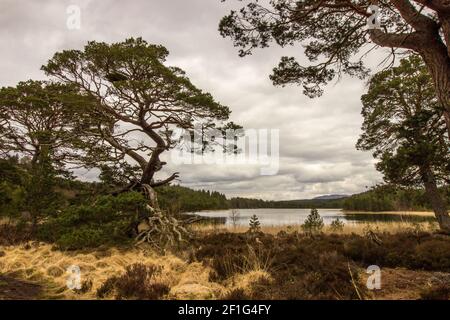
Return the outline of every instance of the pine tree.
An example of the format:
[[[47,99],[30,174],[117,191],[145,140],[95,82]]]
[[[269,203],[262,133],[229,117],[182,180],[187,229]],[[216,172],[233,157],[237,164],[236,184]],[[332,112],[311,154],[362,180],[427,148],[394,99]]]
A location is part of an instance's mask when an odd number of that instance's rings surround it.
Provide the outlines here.
[[[255,215],[254,215],[250,218],[249,225],[250,227],[249,232],[252,233],[257,233],[261,231],[261,226],[258,217]]]
[[[324,226],[323,219],[321,218],[317,209],[313,208],[302,226],[302,228],[305,232],[309,234],[313,234],[321,232]]]
[[[331,222],[330,229],[334,232],[342,232],[344,228],[344,222],[342,221],[338,218],[337,218]]]
[[[26,194],[25,192],[24,209],[29,213],[32,224],[32,231],[35,232],[39,220],[55,214],[62,197],[55,192],[56,172],[52,165],[47,149],[44,147],[37,161],[31,168],[31,174],[25,186]]]

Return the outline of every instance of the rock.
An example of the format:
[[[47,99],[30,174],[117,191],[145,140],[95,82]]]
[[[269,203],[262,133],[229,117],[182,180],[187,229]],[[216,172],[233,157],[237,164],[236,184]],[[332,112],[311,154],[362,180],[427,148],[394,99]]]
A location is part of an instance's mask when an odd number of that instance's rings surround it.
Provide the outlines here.
[[[6,254],[4,251],[0,251],[0,257],[4,257]]]

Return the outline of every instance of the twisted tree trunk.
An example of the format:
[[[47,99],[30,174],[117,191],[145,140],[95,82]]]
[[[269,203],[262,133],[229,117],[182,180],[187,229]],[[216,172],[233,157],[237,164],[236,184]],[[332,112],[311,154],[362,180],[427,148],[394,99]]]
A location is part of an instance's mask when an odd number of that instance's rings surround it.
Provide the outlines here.
[[[436,41],[433,46],[423,46],[425,47],[419,51],[426,64],[433,79],[436,92],[436,94],[442,107],[444,119],[446,123],[448,135],[448,139],[450,139],[450,58],[443,43]]]
[[[441,105],[448,132],[448,139],[450,139],[450,6],[448,1],[417,1],[437,12],[439,22],[436,21],[420,12],[408,0],[393,0],[391,1],[402,17],[414,30],[412,33],[389,33],[374,29],[369,31],[370,39],[376,44],[383,47],[396,48],[402,48],[415,51],[423,58],[433,79],[436,93]],[[440,38],[442,33],[444,39]]]
[[[424,184],[427,198],[430,202],[441,230],[447,233],[450,233],[450,218],[449,214],[447,210],[447,203],[441,195],[438,189],[435,177],[433,173],[429,167],[422,167],[421,170],[422,180]]]

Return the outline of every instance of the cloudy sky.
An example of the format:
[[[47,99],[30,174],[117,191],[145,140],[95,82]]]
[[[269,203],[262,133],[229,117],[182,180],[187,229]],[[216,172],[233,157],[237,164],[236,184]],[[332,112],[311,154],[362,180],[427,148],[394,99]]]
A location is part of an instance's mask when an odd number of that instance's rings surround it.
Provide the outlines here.
[[[271,176],[260,176],[260,166],[214,165],[189,165],[177,166],[172,163],[165,168],[165,173],[180,171],[180,184],[196,188],[205,188],[222,192],[229,196],[256,197],[266,199],[298,199],[333,193],[350,194],[360,192],[380,181],[382,177],[374,170],[374,162],[370,154],[356,150],[354,146],[359,135],[362,121],[360,98],[365,89],[365,84],[356,79],[344,78],[328,86],[324,95],[320,98],[311,100],[303,95],[299,87],[273,88],[268,76],[282,55],[293,55],[304,61],[301,48],[273,48],[257,51],[251,57],[240,58],[230,39],[223,39],[217,31],[220,18],[243,3],[233,0],[223,3],[219,0],[135,0],[129,1],[95,0],[74,0],[70,1],[54,0],[37,1],[29,0],[1,0],[0,5],[0,36],[0,86],[14,85],[19,81],[29,79],[46,79],[40,68],[55,52],[65,49],[80,49],[90,40],[113,42],[122,41],[128,37],[142,37],[149,42],[166,46],[170,52],[168,64],[183,68],[194,84],[213,95],[217,100],[231,108],[233,121],[252,129],[280,129],[280,166],[278,174]],[[69,5],[77,5],[81,10],[81,29],[69,30],[66,24],[68,16],[66,10]],[[91,179],[93,172],[82,172],[82,178]],[[372,63],[381,56],[368,57]]]

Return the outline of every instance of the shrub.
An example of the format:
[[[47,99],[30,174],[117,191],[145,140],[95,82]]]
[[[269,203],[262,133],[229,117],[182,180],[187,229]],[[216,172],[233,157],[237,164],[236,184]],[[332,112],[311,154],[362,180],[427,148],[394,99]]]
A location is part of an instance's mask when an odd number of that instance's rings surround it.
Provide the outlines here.
[[[21,223],[20,224],[5,223],[7,224],[0,224],[0,244],[5,246],[14,245],[27,242],[32,240],[30,228]]]
[[[432,270],[443,270],[450,271],[450,241],[441,239],[430,239],[429,241],[423,242],[417,245],[415,248],[414,256],[417,263],[421,267],[425,269]]]
[[[441,283],[441,284],[436,285],[426,289],[422,290],[420,294],[421,299],[426,300],[450,300],[450,284],[445,283]]]
[[[127,266],[123,275],[108,278],[105,282],[97,291],[97,296],[100,298],[104,298],[109,295],[113,294],[116,299],[138,299],[157,300],[167,295],[171,288],[166,284],[158,281],[156,277],[160,275],[163,267],[155,265],[146,265],[138,263],[132,265]]]
[[[84,226],[77,229],[69,231],[66,233],[62,234],[60,238],[55,241],[59,248],[71,250],[80,249],[89,247],[96,247],[108,242],[110,236],[102,230],[95,229],[91,227]]]
[[[223,297],[222,296],[222,300],[251,300],[251,297],[248,296],[243,288],[235,288],[225,293]]]
[[[410,269],[436,270],[446,272],[450,271],[450,241],[445,238],[430,234],[422,234],[420,238],[408,232],[406,233],[399,233],[394,235],[384,234],[379,235],[380,244],[370,238],[353,235],[346,238],[342,251],[345,256],[367,265],[371,264],[382,265],[386,267],[404,267]]]
[[[302,228],[305,232],[306,233],[311,235],[316,234],[321,232],[324,226],[323,219],[321,218],[317,209],[313,208],[305,221],[302,225]]]
[[[199,240],[201,245],[196,254],[197,258],[209,264],[214,271],[211,275],[212,280],[224,280],[235,274],[255,269],[262,269],[268,272],[273,278],[270,283],[261,282],[249,284],[249,287],[245,287],[245,292],[238,290],[226,293],[225,298],[246,299],[359,299],[355,286],[358,282],[357,276],[358,272],[354,268],[354,264],[346,257],[339,251],[343,245],[342,237],[321,235],[313,238],[297,234],[287,234],[280,238],[265,234],[260,236],[261,246],[253,249],[249,246],[242,245],[250,240],[241,234],[225,234],[209,235]],[[365,293],[364,288],[358,287],[359,292],[363,298]]]
[[[257,233],[261,232],[261,225],[259,221],[259,218],[255,215],[253,215],[250,219],[249,223],[249,227],[250,227],[248,231],[250,233]]]
[[[224,280],[232,276],[237,273],[242,272],[244,265],[244,255],[236,252],[228,251],[221,255],[214,255],[210,263],[211,267],[213,270],[209,276],[209,281],[219,281]]]
[[[98,198],[91,206],[85,205],[72,206],[66,209],[54,218],[50,219],[40,226],[38,232],[38,236],[40,240],[56,243],[60,249],[77,249],[97,247],[104,244],[112,244],[116,243],[123,244],[131,240],[131,231],[139,219],[148,213],[144,196],[139,193],[133,192],[120,194],[118,197],[110,196],[103,196]]]
[[[20,186],[14,185],[6,181],[0,182],[0,218],[4,217],[9,218],[20,218],[20,213],[22,209],[22,205],[21,205],[24,200],[25,192],[24,188]]]
[[[367,264],[376,264],[378,265],[385,261],[387,252],[385,248],[377,245],[373,242],[366,238],[355,235],[345,241],[342,250],[344,255],[356,261],[364,262],[362,263]]]
[[[331,231],[334,232],[342,232],[344,228],[345,223],[338,218],[337,218],[331,222],[330,227]]]
[[[213,270],[210,274],[210,281],[224,280],[238,273],[244,273],[252,271],[262,271],[269,272],[273,262],[273,257],[271,251],[261,247],[254,248],[249,244],[243,252],[229,251],[219,255],[214,255],[210,264]]]
[[[263,245],[254,248],[263,250],[263,254],[255,254],[264,259],[259,259],[257,264],[247,263],[254,260],[248,249],[253,240],[244,234],[228,233],[211,234],[195,240],[193,244],[196,248],[195,258],[209,265],[213,269],[212,280],[224,280],[233,275],[261,265],[259,261],[265,261],[264,257],[270,257],[268,272],[271,276],[271,283],[250,283],[243,290],[229,291],[224,298],[245,299],[357,299],[367,297],[367,288],[357,280],[361,269],[373,264],[388,268],[402,267],[412,270],[434,270],[442,272],[450,272],[450,241],[447,236],[424,233],[419,238],[410,232],[394,234],[381,233],[377,234],[381,244],[368,237],[356,235],[321,234],[311,237],[296,233],[285,233],[277,237],[267,234],[261,234],[259,238]],[[423,294],[423,298],[430,296],[444,296],[445,290],[436,286],[431,292]],[[441,282],[448,283],[448,277]]]
[[[80,289],[74,289],[74,292],[78,294],[84,294],[88,292],[92,289],[93,284],[92,280],[88,279],[81,283],[81,285]]]

